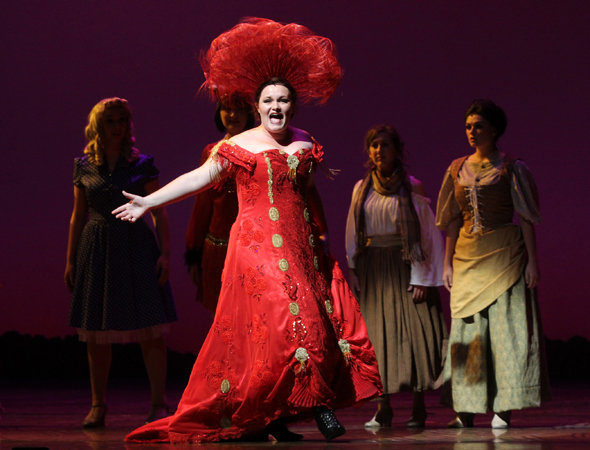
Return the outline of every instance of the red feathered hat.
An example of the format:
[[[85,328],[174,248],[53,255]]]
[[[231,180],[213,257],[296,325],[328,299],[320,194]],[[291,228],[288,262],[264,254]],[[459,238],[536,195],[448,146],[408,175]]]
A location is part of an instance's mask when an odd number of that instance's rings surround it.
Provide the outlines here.
[[[207,89],[215,99],[231,103],[233,98],[240,95],[252,98],[260,85],[272,77],[281,77],[289,81],[297,92],[298,98],[304,102],[315,100],[319,103],[325,103],[337,88],[342,78],[342,70],[337,60],[335,47],[329,39],[315,35],[306,27],[296,24],[281,24],[268,19],[256,18],[249,18],[214,39],[207,53],[201,54],[201,63],[206,80],[200,89]]]

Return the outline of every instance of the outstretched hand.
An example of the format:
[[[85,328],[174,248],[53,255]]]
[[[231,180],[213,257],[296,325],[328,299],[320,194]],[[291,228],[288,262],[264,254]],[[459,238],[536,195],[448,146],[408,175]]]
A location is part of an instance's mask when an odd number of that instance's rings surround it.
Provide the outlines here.
[[[142,217],[149,209],[146,201],[143,197],[128,193],[123,191],[124,196],[131,200],[130,202],[123,205],[112,211],[112,214],[116,214],[116,218],[118,218],[124,221],[134,222],[138,219]]]

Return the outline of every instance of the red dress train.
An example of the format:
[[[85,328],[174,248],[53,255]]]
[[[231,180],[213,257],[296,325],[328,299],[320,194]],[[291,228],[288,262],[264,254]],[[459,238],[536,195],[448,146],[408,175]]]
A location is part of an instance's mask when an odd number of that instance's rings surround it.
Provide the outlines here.
[[[293,155],[274,149],[254,154],[225,140],[212,153],[236,175],[240,211],[231,232],[222,281],[222,288],[213,325],[202,347],[175,415],[143,426],[127,436],[126,441],[188,443],[235,439],[263,431],[270,421],[282,417],[288,422],[311,417],[312,406],[326,405],[331,408],[353,406],[380,394],[382,390],[376,359],[358,304],[352,295],[336,262],[321,255],[320,245],[313,233],[307,205],[307,181],[309,174],[321,160],[321,147],[315,142],[312,149],[302,150]],[[329,267],[327,279],[324,275],[323,264]]]

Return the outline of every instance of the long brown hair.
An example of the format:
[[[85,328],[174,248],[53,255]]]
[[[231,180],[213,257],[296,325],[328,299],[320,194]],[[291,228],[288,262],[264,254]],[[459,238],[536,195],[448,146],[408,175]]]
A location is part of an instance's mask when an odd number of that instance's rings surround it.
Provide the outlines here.
[[[405,145],[398,131],[393,126],[383,124],[381,125],[377,125],[371,128],[367,133],[365,137],[365,141],[364,150],[367,155],[370,155],[370,148],[373,141],[379,134],[384,133],[388,134],[393,144],[395,151],[395,158],[397,162],[396,166],[404,163],[406,156]],[[373,163],[370,158],[365,164],[366,167],[372,167]]]

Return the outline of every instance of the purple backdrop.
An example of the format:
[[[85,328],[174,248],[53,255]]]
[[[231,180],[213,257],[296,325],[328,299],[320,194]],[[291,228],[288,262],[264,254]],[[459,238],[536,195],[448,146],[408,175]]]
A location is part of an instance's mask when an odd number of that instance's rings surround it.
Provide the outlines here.
[[[587,263],[590,246],[582,231],[589,221],[584,182],[590,161],[587,141],[580,138],[588,129],[590,28],[588,22],[590,3],[575,0],[553,1],[438,2],[432,1],[211,1],[144,2],[139,0],[61,1],[22,0],[0,2],[0,29],[2,94],[0,147],[3,218],[0,257],[0,334],[10,330],[52,337],[75,333],[66,326],[70,299],[63,283],[68,225],[73,203],[72,186],[73,158],[82,154],[86,117],[93,105],[104,97],[117,96],[129,99],[134,113],[138,149],[155,156],[163,184],[197,165],[203,146],[220,138],[212,121],[213,106],[195,93],[204,79],[195,56],[217,36],[246,16],[259,16],[285,22],[298,22],[335,41],[345,74],[341,87],[325,107],[300,108],[293,125],[307,130],[325,146],[327,165],[343,170],[333,182],[318,177],[331,229],[333,251],[344,266],[344,225],[353,185],[363,174],[362,140],[371,125],[386,122],[399,128],[410,154],[411,172],[424,182],[434,206],[442,177],[451,160],[469,152],[463,129],[462,113],[474,97],[490,97],[503,106],[509,117],[509,126],[500,148],[523,158],[532,170],[540,188],[543,222],[537,229],[542,276],[539,291],[545,330],[548,337],[565,339],[577,334],[590,338],[588,297],[582,282],[590,276]],[[174,350],[197,352],[211,321],[205,310],[194,302],[194,290],[183,266],[184,234],[193,201],[169,206],[172,232],[172,282],[181,321],[172,326],[168,341]]]

